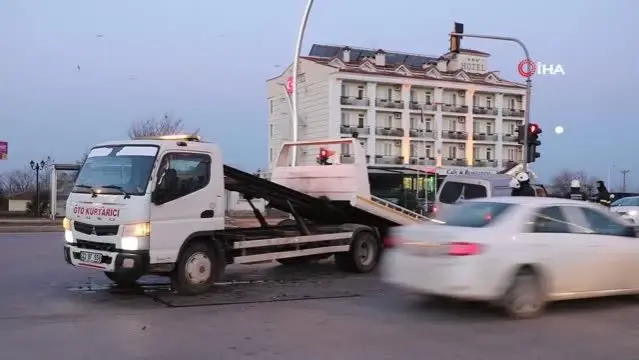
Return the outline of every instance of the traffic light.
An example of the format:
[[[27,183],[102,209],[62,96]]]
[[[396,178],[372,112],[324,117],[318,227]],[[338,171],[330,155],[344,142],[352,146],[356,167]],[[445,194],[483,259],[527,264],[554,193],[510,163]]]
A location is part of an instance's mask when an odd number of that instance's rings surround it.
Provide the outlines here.
[[[328,163],[329,158],[336,152],[329,150],[331,149],[324,148],[320,148],[319,154],[317,158],[317,163],[321,165],[332,165],[329,161]]]
[[[462,36],[456,35],[451,35],[450,38],[450,44],[449,51],[455,53],[459,53],[460,51],[461,45],[460,47]],[[455,21],[454,26],[454,31],[452,32],[459,34],[463,34],[464,30],[464,25],[461,23],[456,23]]]
[[[520,145],[525,145],[524,136],[525,138],[526,126],[524,125],[519,125],[517,128],[516,133],[517,131],[517,143]]]
[[[539,140],[539,136],[542,132],[542,130],[538,124],[529,124],[528,129],[528,141],[527,148],[528,146],[527,157],[527,162],[530,163],[535,162],[536,159],[540,157],[540,153],[537,151],[537,147],[541,145],[541,143]]]

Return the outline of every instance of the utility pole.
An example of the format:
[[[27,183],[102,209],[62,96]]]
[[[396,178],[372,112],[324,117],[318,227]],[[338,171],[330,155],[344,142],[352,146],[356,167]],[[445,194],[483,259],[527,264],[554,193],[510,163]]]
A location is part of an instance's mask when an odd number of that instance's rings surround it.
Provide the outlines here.
[[[622,192],[626,193],[626,178],[630,171],[629,169],[623,169],[625,170],[620,170],[621,173],[623,178],[622,187]]]

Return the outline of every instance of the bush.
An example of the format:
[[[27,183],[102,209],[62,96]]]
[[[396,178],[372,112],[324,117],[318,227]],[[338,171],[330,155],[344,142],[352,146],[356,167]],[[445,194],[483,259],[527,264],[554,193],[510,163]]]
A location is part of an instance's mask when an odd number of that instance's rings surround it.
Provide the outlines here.
[[[27,215],[32,216],[39,217],[46,216],[50,214],[50,199],[46,193],[40,193],[40,207],[39,212],[36,208],[37,199],[35,195],[33,197],[31,201],[27,205],[27,212],[26,210]]]

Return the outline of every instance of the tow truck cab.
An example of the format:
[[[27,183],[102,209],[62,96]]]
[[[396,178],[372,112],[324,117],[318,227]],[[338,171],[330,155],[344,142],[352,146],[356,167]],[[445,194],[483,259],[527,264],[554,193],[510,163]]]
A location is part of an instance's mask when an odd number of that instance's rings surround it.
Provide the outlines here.
[[[63,222],[65,243],[64,255],[67,262],[75,266],[104,270],[110,278],[136,278],[151,271],[150,264],[171,264],[176,261],[180,248],[176,243],[199,231],[209,231],[224,228],[224,178],[221,152],[215,144],[196,141],[184,136],[166,136],[159,139],[139,139],[122,142],[110,142],[97,145],[90,152],[79,173],[66,205],[66,217]]]

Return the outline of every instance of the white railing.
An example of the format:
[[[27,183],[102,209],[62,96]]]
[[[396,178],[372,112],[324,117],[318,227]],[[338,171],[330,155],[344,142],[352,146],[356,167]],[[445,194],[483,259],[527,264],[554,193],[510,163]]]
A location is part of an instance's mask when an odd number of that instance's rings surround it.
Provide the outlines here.
[[[430,220],[428,217],[407,209],[392,202],[371,195],[370,199],[377,204],[381,205],[385,207],[402,213],[416,220],[422,221],[426,221]]]

